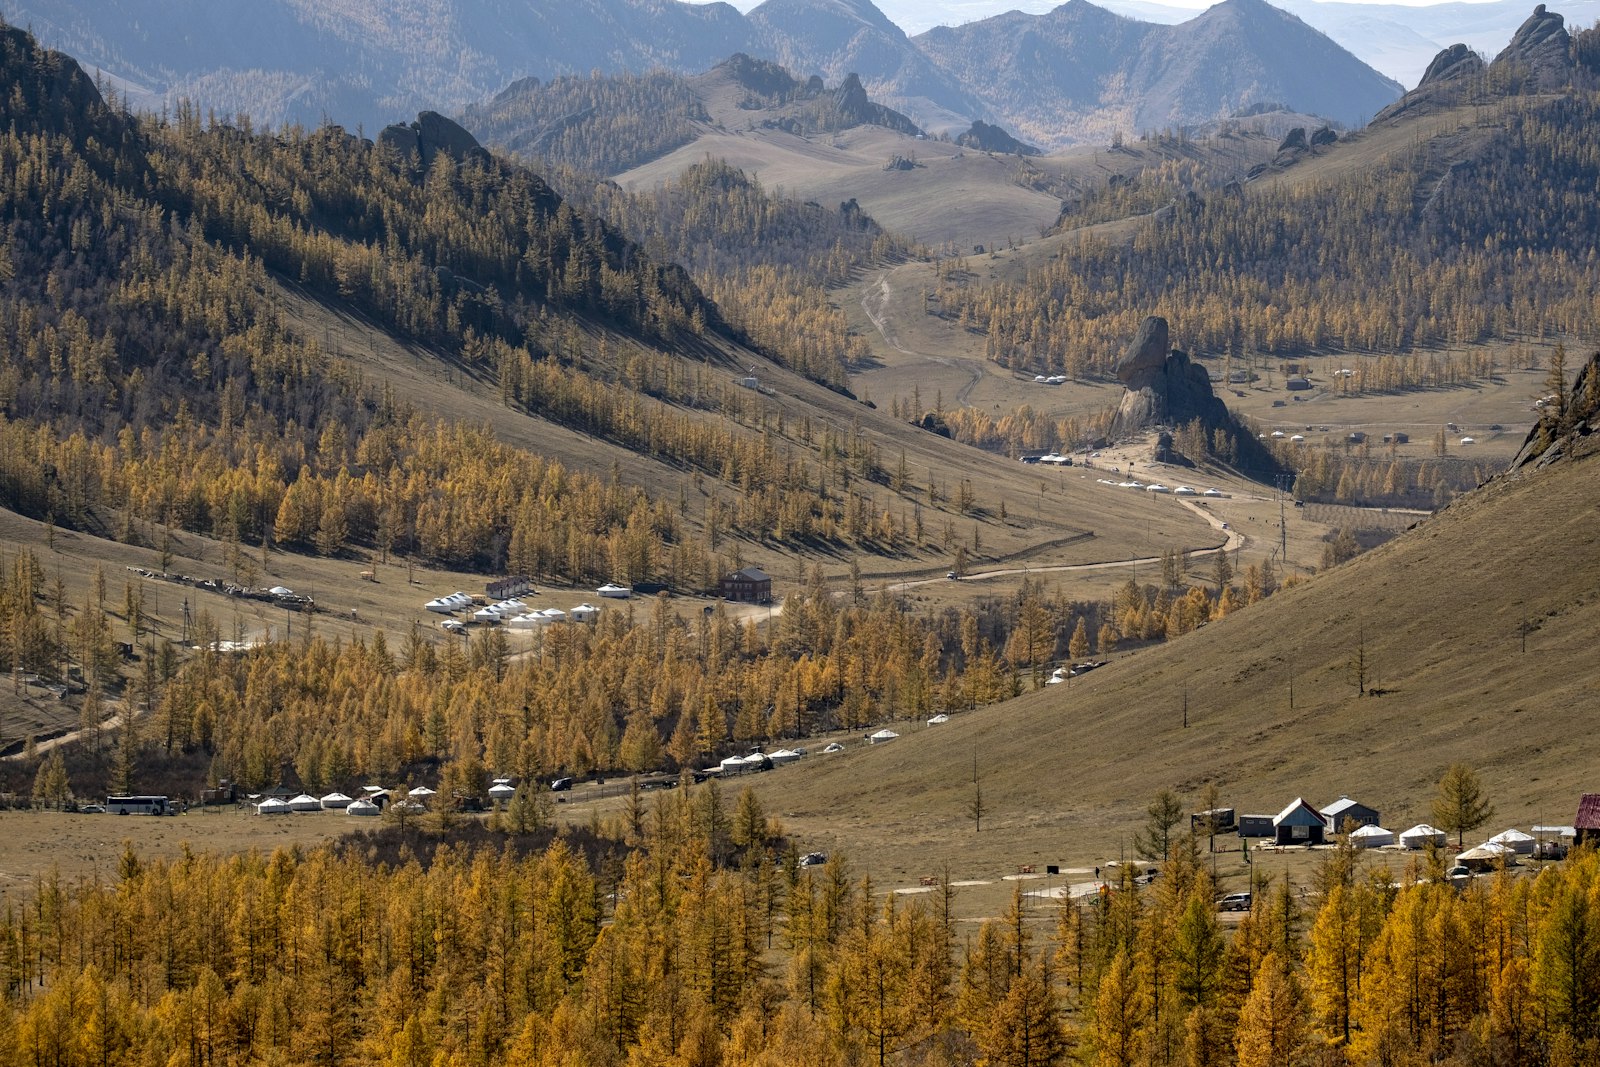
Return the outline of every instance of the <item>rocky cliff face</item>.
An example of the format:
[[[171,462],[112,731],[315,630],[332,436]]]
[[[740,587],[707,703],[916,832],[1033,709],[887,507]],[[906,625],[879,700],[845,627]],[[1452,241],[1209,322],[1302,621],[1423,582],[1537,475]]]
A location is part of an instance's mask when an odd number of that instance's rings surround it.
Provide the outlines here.
[[[1465,44],[1453,44],[1434,57],[1416,88],[1375,116],[1374,124],[1435,108],[1453,106],[1486,93],[1488,84],[1480,77],[1490,71],[1499,76],[1496,82],[1512,93],[1548,92],[1564,88],[1571,82],[1575,61],[1573,39],[1565,28],[1563,16],[1549,11],[1540,3],[1518,29],[1508,45],[1488,65]]]
[[[1522,448],[1510,466],[1513,471],[1526,467],[1544,467],[1578,451],[1580,446],[1600,429],[1600,352],[1595,352],[1580,370],[1569,393],[1564,411],[1552,405],[1546,407],[1540,420],[1532,427]]]
[[[1490,68],[1515,68],[1522,76],[1523,91],[1545,92],[1563,88],[1569,83],[1572,71],[1571,38],[1564,26],[1563,15],[1547,11],[1544,4],[1539,4],[1531,15],[1519,28],[1509,44],[1495,59]]]

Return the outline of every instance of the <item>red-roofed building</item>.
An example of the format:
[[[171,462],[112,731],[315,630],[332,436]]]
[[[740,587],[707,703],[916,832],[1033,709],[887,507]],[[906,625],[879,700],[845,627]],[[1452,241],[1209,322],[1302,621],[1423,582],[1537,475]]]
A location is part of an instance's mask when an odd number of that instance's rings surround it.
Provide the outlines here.
[[[1576,843],[1581,845],[1586,842],[1600,843],[1600,793],[1589,793],[1581,796],[1573,826],[1576,830]]]

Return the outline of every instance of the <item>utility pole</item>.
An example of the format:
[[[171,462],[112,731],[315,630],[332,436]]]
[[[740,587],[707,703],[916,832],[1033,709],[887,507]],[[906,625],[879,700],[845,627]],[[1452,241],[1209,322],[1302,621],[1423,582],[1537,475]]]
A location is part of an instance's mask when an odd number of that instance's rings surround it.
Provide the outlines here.
[[[1288,475],[1279,475],[1278,482],[1280,510],[1280,557],[1286,567],[1287,565],[1286,532],[1286,513],[1285,498],[1288,479]]]

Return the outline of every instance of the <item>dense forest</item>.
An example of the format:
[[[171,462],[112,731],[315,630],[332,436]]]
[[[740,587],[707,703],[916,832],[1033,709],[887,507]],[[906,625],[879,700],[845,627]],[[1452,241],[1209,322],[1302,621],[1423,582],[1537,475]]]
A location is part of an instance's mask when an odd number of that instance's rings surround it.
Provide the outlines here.
[[[688,78],[661,70],[648,73],[560,77],[544,82],[532,77],[512,83],[486,103],[468,106],[461,121],[481,140],[534,162],[561,164],[597,175],[612,175],[637,167],[695,139],[696,124],[710,119]]]
[[[1412,862],[1401,878],[1342,849],[1324,859],[1311,900],[1264,876],[1253,886],[1251,910],[1227,933],[1219,920],[1202,838],[1173,838],[1160,880],[1142,889],[1128,876],[1098,897],[1040,904],[1016,889],[1009,908],[964,936],[952,918],[957,889],[944,879],[925,897],[884,896],[837,854],[822,868],[803,868],[748,789],[732,811],[716,783],[632,799],[616,821],[533,848],[551,836],[498,814],[504,845],[446,846],[412,828],[317,851],[147,861],[128,848],[113,879],[70,883],[51,875],[8,899],[0,924],[0,1065],[291,1063],[725,1065],[1141,1065],[1532,1064],[1577,1067],[1600,1058],[1600,857],[1586,849],[1529,877],[1479,877],[1462,891],[1445,882],[1438,856]]]
[[[1274,568],[1216,553],[1189,558],[1173,549],[1146,583],[1127,581],[1110,601],[1081,601],[1029,581],[1016,596],[933,613],[860,582],[834,591],[815,572],[764,625],[734,622],[723,610],[686,622],[665,598],[606,614],[597,625],[563,624],[541,631],[518,656],[503,631],[488,628],[468,643],[435,644],[418,626],[397,637],[377,629],[353,643],[319,635],[314,616],[295,623],[296,640],[279,640],[245,654],[219,653],[214,644],[233,637],[228,621],[199,612],[188,635],[198,654],[178,650],[153,624],[173,609],[171,588],[133,575],[119,583],[97,573],[83,602],[72,602],[31,551],[23,549],[0,566],[0,671],[83,681],[81,744],[69,752],[66,779],[38,799],[52,803],[155,782],[174,795],[193,795],[203,784],[228,777],[250,788],[269,786],[287,765],[310,787],[332,787],[475,767],[520,774],[674,770],[702,766],[752,746],[976,707],[1041,687],[1058,662],[1174,637],[1272,595],[1279,585]],[[40,761],[30,758],[0,776],[0,789],[23,794]],[[117,701],[138,715],[131,729],[100,729],[109,705]],[[137,663],[125,663],[118,644],[139,650]]]
[[[1478,147],[1463,160],[1446,141],[1421,139],[1409,153],[1335,181],[1275,182],[1268,174],[1244,190],[1197,162],[1175,161],[1075,201],[1062,224],[1072,227],[1109,218],[1138,218],[1131,240],[1119,241],[1085,232],[1021,282],[979,287],[957,259],[947,263],[929,309],[987,333],[989,358],[1020,372],[1106,375],[1148,308],[1162,308],[1180,345],[1196,355],[1244,359],[1331,351],[1388,353],[1396,359],[1365,387],[1384,390],[1448,384],[1473,370],[1425,358],[1436,349],[1490,340],[1582,334],[1600,317],[1594,298],[1600,279],[1590,249],[1600,218],[1591,192],[1600,176],[1590,134],[1600,113],[1600,93],[1575,89],[1555,97],[1505,97],[1485,106]]]

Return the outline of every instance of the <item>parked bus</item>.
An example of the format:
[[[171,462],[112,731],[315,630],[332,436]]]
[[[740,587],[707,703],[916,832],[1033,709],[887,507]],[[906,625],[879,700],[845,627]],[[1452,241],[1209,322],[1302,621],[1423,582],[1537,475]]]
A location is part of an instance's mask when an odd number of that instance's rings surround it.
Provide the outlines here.
[[[164,815],[172,812],[167,796],[121,795],[123,796],[109,796],[104,804],[108,813],[121,815],[128,814]]]

